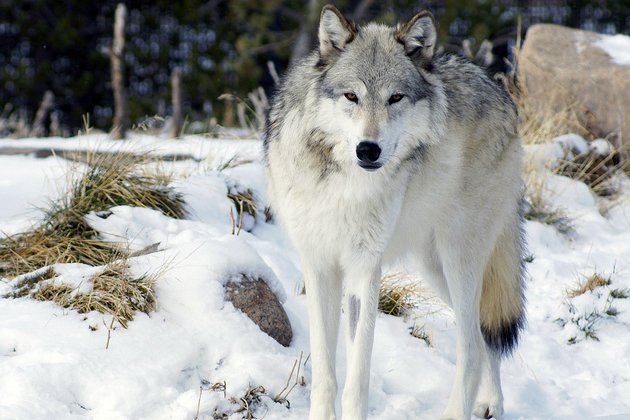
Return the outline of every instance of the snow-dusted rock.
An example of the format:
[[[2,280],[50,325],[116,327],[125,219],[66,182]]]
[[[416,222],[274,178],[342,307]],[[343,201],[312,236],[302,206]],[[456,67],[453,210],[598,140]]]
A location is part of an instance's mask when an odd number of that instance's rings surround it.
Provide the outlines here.
[[[224,285],[226,293],[226,300],[231,302],[235,308],[239,309],[244,313],[264,332],[276,340],[277,342],[286,347],[290,345],[293,336],[290,321],[284,309],[265,281],[258,279],[249,279],[244,277],[236,280],[230,281]]]
[[[621,137],[624,144],[630,144],[630,96],[630,59],[630,38],[621,35],[609,36],[547,24],[538,24],[528,29],[519,60],[519,76],[525,83],[526,88],[533,103],[538,109],[558,112],[571,109],[580,117],[581,123],[586,129],[592,138],[605,137],[611,134]]]

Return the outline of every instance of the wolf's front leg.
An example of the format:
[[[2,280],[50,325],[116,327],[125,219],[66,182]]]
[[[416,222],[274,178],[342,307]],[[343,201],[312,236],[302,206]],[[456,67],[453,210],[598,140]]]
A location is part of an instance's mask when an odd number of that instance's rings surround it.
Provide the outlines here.
[[[334,404],[337,392],[337,383],[335,373],[335,361],[341,302],[341,276],[336,268],[317,266],[314,262],[303,261],[303,272],[305,280],[309,319],[311,357],[312,367],[311,406],[309,420],[336,420]]]
[[[381,272],[380,264],[350,269],[346,274],[345,290],[346,302],[346,330],[347,374],[342,399],[342,419],[360,420],[366,419],[368,410],[368,394],[371,358],[374,335],[375,320],[377,312],[379,289]]]

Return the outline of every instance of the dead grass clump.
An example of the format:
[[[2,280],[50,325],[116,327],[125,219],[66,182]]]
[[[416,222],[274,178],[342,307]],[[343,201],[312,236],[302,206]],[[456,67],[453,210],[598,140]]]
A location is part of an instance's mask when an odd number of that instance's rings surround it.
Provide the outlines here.
[[[567,289],[563,305],[566,309],[565,314],[554,321],[563,328],[568,328],[568,344],[575,344],[584,339],[588,338],[599,342],[598,331],[602,324],[624,322],[616,318],[620,313],[616,306],[620,304],[627,307],[622,301],[629,298],[630,294],[629,289],[612,288],[612,276],[616,271],[614,267],[610,275],[605,275],[595,271],[588,275],[582,276],[583,280],[578,282],[573,288]]]
[[[428,308],[426,315],[442,310],[446,307],[435,295],[429,288],[424,286],[422,282],[418,280],[411,280],[408,274],[401,272],[387,275],[382,278],[380,286],[379,295],[378,310],[383,313],[405,318],[413,314],[414,310],[421,305],[426,305]]]
[[[594,291],[596,288],[611,285],[611,276],[606,277],[601,275],[600,273],[595,272],[585,279],[587,280],[577,285],[574,289],[567,290],[567,298],[573,298],[582,295],[590,291]]]
[[[29,231],[9,237],[0,239],[0,276],[9,276],[14,277],[56,263],[82,263],[98,267],[121,257],[123,251],[117,246],[104,243],[98,239],[98,232],[91,228],[83,217],[91,211],[99,212],[118,205],[152,208],[174,218],[184,218],[187,214],[182,195],[169,186],[172,177],[155,167],[156,160],[146,154],[118,153],[88,153],[86,161],[87,170],[82,170],[78,164],[74,166],[67,179],[68,185],[65,195],[56,201],[50,202],[50,208],[45,211],[42,222]]]
[[[238,235],[243,227],[249,232],[253,228],[256,221],[256,216],[258,212],[258,204],[256,201],[253,191],[249,189],[239,191],[237,186],[229,188],[227,196],[233,203],[236,209],[237,213],[236,217],[233,216],[232,208],[230,208],[230,215],[232,222],[232,234]],[[250,223],[245,227],[243,223],[243,214],[248,214],[252,217],[253,223]]]
[[[156,301],[154,297],[152,287],[156,280],[155,276],[142,276],[138,278],[132,277],[125,259],[109,264],[105,270],[92,278],[93,288],[92,292],[88,294],[77,294],[72,303],[71,307],[81,313],[95,311],[112,314],[123,327],[127,328],[127,323],[132,320],[136,311],[147,313],[155,309]]]
[[[562,233],[569,234],[573,232],[571,220],[562,209],[554,205],[548,196],[547,185],[548,178],[556,173],[556,167],[544,148],[538,146],[547,142],[552,139],[564,134],[574,132],[580,124],[573,109],[568,108],[562,112],[558,112],[550,106],[545,110],[534,106],[525,87],[512,75],[502,80],[518,107],[520,119],[519,124],[519,135],[526,148],[523,169],[523,177],[525,185],[524,198],[526,204],[524,213],[524,217],[529,220],[535,220],[552,226]],[[517,49],[516,53],[517,61],[520,54]]]
[[[42,301],[55,301],[58,305],[83,313],[95,311],[112,315],[112,321],[108,328],[108,344],[114,320],[126,328],[136,311],[148,312],[154,309],[156,304],[153,294],[152,287],[159,274],[134,278],[129,271],[128,258],[139,254],[133,254],[120,245],[106,243],[98,239],[100,234],[85,221],[84,216],[93,211],[105,218],[110,214],[105,211],[114,206],[125,205],[155,209],[173,218],[182,218],[186,216],[183,197],[170,186],[171,176],[159,170],[154,159],[145,154],[119,153],[105,153],[97,154],[87,152],[85,163],[87,168],[76,163],[67,178],[68,184],[65,195],[50,204],[49,209],[45,210],[43,220],[30,231],[0,239],[0,277],[18,277],[14,284],[14,291],[3,297],[8,298],[30,297]],[[51,266],[59,263],[82,263],[94,267],[105,266],[101,272],[90,279],[89,292],[84,292],[82,287],[60,281]]]
[[[65,199],[60,200],[52,209],[51,221],[56,221],[54,214],[58,212],[71,213],[82,216],[91,211],[99,211],[122,205],[155,209],[170,217],[181,219],[187,216],[182,195],[174,190],[170,185],[173,176],[159,169],[157,159],[146,153],[124,153],[88,153],[86,162],[88,169],[83,174],[76,168],[67,183],[71,186]]]
[[[559,207],[553,207],[548,200],[538,199],[530,196],[525,199],[527,199],[523,215],[526,220],[531,220],[540,222],[552,226],[560,233],[570,237],[574,236],[575,232],[573,223],[571,219],[563,209]]]
[[[18,286],[18,290],[4,297],[20,297],[27,296],[40,301],[52,301],[65,308],[76,310],[80,313],[86,313],[94,311],[112,315],[123,327],[127,328],[128,322],[132,320],[136,311],[148,313],[155,308],[156,301],[153,295],[152,287],[156,279],[155,276],[143,276],[136,279],[131,276],[126,258],[122,258],[105,266],[104,270],[90,278],[91,290],[87,293],[82,293],[77,286],[54,280],[56,275],[55,271],[50,267],[44,272],[37,276],[37,281],[31,281],[36,276],[26,277]]]
[[[419,295],[418,290],[419,286],[418,283],[402,283],[396,274],[386,276],[382,279],[379,292],[378,310],[383,313],[399,317],[408,317],[416,306],[416,301]]]
[[[0,260],[2,264],[0,268],[0,276],[15,277],[57,263],[82,263],[94,266],[103,265],[120,255],[120,250],[117,246],[108,244],[97,239],[98,232],[90,228],[86,229],[79,229],[74,231],[65,229],[53,229],[40,226],[31,231],[0,239]],[[88,226],[81,218],[81,225]]]
[[[33,289],[41,282],[54,278],[57,274],[52,267],[48,266],[30,273],[22,275],[15,283],[13,291],[3,296],[6,298],[18,298],[28,296]]]
[[[227,196],[234,204],[237,210],[237,215],[240,217],[242,213],[246,213],[254,217],[255,217],[258,212],[257,203],[255,199],[253,191],[251,189],[247,189],[243,191],[238,191],[235,187],[228,192]]]
[[[426,325],[416,325],[415,323],[409,328],[409,332],[412,337],[423,340],[429,347],[433,345],[433,341],[430,334],[426,330]]]
[[[600,197],[612,198],[616,196],[618,192],[612,182],[613,176],[618,172],[627,172],[630,168],[630,158],[622,158],[622,153],[610,145],[612,150],[607,154],[601,154],[594,148],[590,148],[580,153],[579,151],[572,151],[568,154],[569,158],[560,159],[557,173],[583,182],[590,187],[595,194]]]
[[[596,140],[610,144],[610,150],[603,153],[592,145],[586,150],[579,151],[564,148],[562,156],[549,156],[540,145],[547,143],[552,139],[570,133],[577,133],[591,142],[602,135],[592,123],[584,123],[585,108],[578,103],[568,103],[560,110],[553,97],[568,97],[561,86],[557,86],[558,92],[548,92],[549,101],[544,105],[537,103],[531,96],[522,80],[517,80],[515,72],[502,79],[518,108],[520,118],[519,127],[519,134],[526,149],[523,177],[525,181],[525,197],[530,206],[524,217],[554,226],[562,233],[572,233],[571,221],[560,208],[556,208],[544,194],[548,177],[555,175],[562,175],[581,181],[588,185],[597,196],[612,200],[601,202],[602,214],[617,204],[615,200],[619,192],[613,181],[616,173],[623,171],[627,173],[630,169],[630,153],[614,147],[605,140]],[[515,50],[516,62],[522,61],[520,47]]]

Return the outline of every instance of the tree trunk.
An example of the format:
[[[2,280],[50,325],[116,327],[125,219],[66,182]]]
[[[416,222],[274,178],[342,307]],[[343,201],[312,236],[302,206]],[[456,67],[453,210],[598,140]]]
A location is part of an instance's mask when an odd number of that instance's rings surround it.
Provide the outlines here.
[[[54,104],[54,94],[49,90],[47,90],[44,95],[43,99],[38,110],[31,130],[29,135],[35,137],[41,137],[45,135],[45,129],[44,124],[47,117]]]
[[[224,127],[233,127],[235,118],[234,117],[234,113],[235,103],[234,98],[232,94],[226,93],[219,98],[223,99],[225,104],[225,108],[222,125]]]
[[[126,97],[124,78],[124,56],[125,34],[125,26],[127,10],[123,3],[119,3],[115,12],[114,35],[113,45],[110,51],[112,81],[112,85],[114,96],[114,104],[115,108],[113,126],[111,134],[113,139],[124,139],[129,125],[127,95]]]
[[[182,104],[183,100],[182,83],[182,76],[180,67],[175,67],[172,72],[171,78],[172,86],[172,108],[173,108],[170,128],[169,133],[172,138],[178,138],[181,136],[183,128],[183,115]]]

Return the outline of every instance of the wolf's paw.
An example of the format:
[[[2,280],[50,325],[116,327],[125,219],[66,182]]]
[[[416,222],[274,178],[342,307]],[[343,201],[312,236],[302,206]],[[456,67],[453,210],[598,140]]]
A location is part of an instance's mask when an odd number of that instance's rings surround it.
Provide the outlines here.
[[[474,407],[473,414],[477,417],[481,419],[495,419],[500,420],[503,414],[503,408],[501,404],[491,404],[478,402]]]

